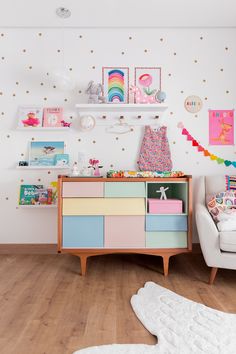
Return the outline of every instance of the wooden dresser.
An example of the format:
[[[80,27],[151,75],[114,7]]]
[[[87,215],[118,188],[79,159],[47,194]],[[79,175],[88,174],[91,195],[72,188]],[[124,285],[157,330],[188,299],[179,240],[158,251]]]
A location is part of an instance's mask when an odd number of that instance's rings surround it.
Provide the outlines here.
[[[168,275],[169,258],[174,255],[191,251],[192,247],[192,199],[191,176],[176,178],[73,178],[65,176],[59,176],[58,191],[58,253],[69,253],[80,257],[81,263],[81,274],[84,275],[86,271],[86,262],[88,257],[98,255],[116,253],[135,253],[155,255],[163,257],[164,275]],[[170,188],[166,191],[167,198],[182,200],[183,204],[182,213],[174,214],[150,214],[148,207],[148,198],[161,198],[156,192],[162,186]]]

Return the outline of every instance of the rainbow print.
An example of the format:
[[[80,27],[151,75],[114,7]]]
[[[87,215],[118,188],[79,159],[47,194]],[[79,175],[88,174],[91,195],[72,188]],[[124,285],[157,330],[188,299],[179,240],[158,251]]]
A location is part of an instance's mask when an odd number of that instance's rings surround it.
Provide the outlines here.
[[[119,103],[125,102],[125,77],[124,79],[125,74],[122,70],[118,69],[115,69],[108,71],[108,102]]]

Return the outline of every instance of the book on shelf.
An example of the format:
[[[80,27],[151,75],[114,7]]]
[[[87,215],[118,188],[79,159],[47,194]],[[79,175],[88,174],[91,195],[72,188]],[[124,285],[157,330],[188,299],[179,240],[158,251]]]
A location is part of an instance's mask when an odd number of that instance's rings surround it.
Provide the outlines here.
[[[44,186],[42,185],[21,185],[20,188],[19,201],[19,205],[51,205],[55,203],[56,201],[55,190],[53,191],[54,188],[52,184],[52,186],[48,188],[44,188]]]

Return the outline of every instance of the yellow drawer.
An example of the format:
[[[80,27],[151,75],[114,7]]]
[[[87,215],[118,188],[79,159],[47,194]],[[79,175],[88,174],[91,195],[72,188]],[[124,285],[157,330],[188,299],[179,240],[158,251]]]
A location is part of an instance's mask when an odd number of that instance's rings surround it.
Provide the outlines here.
[[[63,215],[145,215],[145,198],[83,198],[64,198],[63,201],[63,206],[62,211]]]

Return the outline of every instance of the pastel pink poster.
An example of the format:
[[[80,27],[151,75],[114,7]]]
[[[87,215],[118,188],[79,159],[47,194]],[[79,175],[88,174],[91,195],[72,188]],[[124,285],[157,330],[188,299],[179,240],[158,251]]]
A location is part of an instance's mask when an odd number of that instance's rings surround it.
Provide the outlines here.
[[[209,144],[212,145],[234,145],[234,110],[209,110]]]

